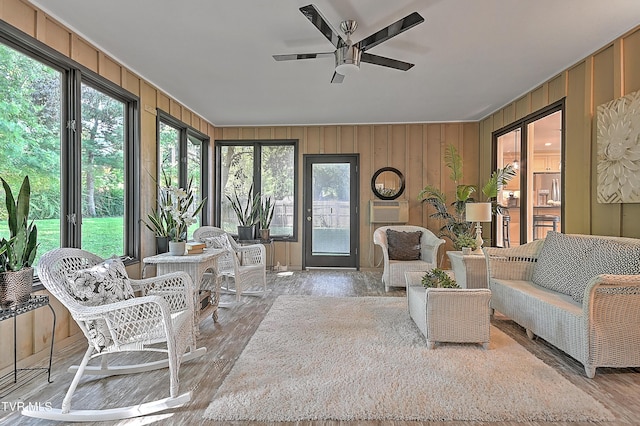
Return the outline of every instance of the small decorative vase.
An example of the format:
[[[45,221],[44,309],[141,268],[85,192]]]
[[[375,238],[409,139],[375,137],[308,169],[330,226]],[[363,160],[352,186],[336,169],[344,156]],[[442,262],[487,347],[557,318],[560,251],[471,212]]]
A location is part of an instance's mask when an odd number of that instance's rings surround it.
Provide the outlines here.
[[[166,253],[169,249],[168,245],[169,241],[169,237],[161,237],[157,236],[156,238],[157,248],[157,254]]]
[[[184,241],[169,241],[169,253],[172,255],[176,256],[180,256],[185,255],[186,246],[186,242]]]
[[[270,238],[270,229],[266,228],[268,229],[260,229],[260,237],[261,241],[268,241]]]
[[[0,273],[0,307],[12,307],[29,300],[33,285],[33,277],[34,269],[31,267],[26,267],[18,271],[11,271]]]
[[[469,247],[462,247],[462,249],[461,250],[463,255],[470,255],[472,253],[472,249]]]

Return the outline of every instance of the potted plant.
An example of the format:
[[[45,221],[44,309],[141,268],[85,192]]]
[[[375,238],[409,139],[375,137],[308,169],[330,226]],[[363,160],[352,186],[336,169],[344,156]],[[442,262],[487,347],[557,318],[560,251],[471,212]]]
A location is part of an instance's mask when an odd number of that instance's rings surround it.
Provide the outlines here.
[[[458,284],[456,283],[455,279],[451,278],[445,271],[439,268],[435,268],[430,271],[426,272],[422,279],[422,283],[425,288],[459,288]]]
[[[449,238],[455,245],[458,238],[464,235],[472,236],[473,224],[465,220],[465,211],[466,203],[476,201],[472,196],[477,190],[476,186],[461,183],[463,179],[462,159],[454,146],[450,144],[446,149],[444,158],[446,167],[451,170],[450,178],[456,185],[456,199],[451,205],[450,211],[445,194],[440,189],[430,185],[425,186],[418,195],[418,199],[432,206],[436,211],[429,216],[431,217],[444,220],[444,224],[441,228],[439,236]],[[510,163],[505,166],[493,172],[481,190],[487,201],[492,203],[492,213],[504,214],[508,209],[497,202],[498,190],[516,175],[516,171]]]
[[[249,189],[246,199],[246,204],[243,204],[235,190],[233,198],[228,195],[226,195],[237,217],[238,223],[237,227],[239,240],[250,240],[254,238],[255,232],[254,233],[255,225],[259,218],[260,202],[260,195],[259,193],[252,197],[253,189],[253,183]]]
[[[469,248],[468,253],[475,251],[477,247],[476,237],[470,234],[464,233],[459,235],[458,235],[454,244],[454,248],[459,251],[463,251],[463,254],[467,254],[465,248]]]
[[[260,204],[259,213],[260,233],[260,237],[262,241],[268,241],[270,237],[270,225],[273,218],[275,203],[272,204],[271,197],[266,197],[264,202]]]
[[[168,190],[171,186],[171,178],[163,171],[163,186],[158,185],[158,193],[157,206],[151,213],[147,215],[147,221],[142,220],[146,227],[154,233],[156,240],[157,253],[164,253],[168,251],[168,245],[170,238],[170,230],[171,218],[166,207],[169,203],[168,197],[170,192]]]
[[[171,179],[167,175],[163,173],[165,185],[160,187],[160,194],[158,200],[158,209],[147,216],[150,223],[145,222],[145,225],[158,236],[169,238],[169,252],[173,255],[182,256],[185,252],[187,237],[187,230],[189,226],[195,223],[198,215],[202,209],[207,198],[203,198],[194,208],[193,204],[195,197],[193,193],[193,178],[190,179],[186,189],[179,188],[171,184]]]
[[[28,176],[24,177],[17,199],[14,198],[11,188],[5,180],[0,177],[5,193],[5,201],[8,214],[7,218],[10,235],[8,240],[3,237],[0,241],[0,305],[14,305],[28,300],[33,286],[33,265],[38,247],[37,238],[37,228],[33,221],[28,224],[28,219],[30,204],[30,184]]]

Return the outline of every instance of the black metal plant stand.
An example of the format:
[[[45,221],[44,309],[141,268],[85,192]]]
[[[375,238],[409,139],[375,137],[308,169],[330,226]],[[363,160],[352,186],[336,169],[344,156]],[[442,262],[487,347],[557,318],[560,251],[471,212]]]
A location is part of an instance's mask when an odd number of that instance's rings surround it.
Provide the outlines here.
[[[41,373],[47,371],[47,380],[51,384],[51,372],[52,358],[54,343],[56,319],[55,311],[49,302],[49,296],[45,295],[31,295],[28,301],[16,305],[11,307],[0,309],[0,321],[7,320],[13,318],[14,350],[14,369],[0,378],[0,398],[3,398],[31,381]],[[53,316],[52,334],[50,348],[50,353],[48,367],[26,368],[17,368],[17,324],[16,317],[45,306],[48,306]],[[21,380],[18,382],[19,375]]]

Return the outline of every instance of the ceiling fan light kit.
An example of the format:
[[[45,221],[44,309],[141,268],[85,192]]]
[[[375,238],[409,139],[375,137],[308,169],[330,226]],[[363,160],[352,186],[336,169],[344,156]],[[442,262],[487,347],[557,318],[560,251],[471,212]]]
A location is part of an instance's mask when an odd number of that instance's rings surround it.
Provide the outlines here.
[[[369,49],[423,22],[424,18],[419,14],[415,12],[372,34],[357,43],[353,43],[350,37],[357,27],[357,22],[353,20],[342,21],[340,27],[346,38],[345,40],[337,34],[315,6],[312,4],[299,8],[303,15],[337,48],[334,52],[336,66],[331,83],[341,83],[345,76],[354,74],[359,70],[361,62],[407,71],[413,64],[364,52]],[[328,55],[324,53],[312,53],[277,55],[273,56],[276,61],[311,59]]]

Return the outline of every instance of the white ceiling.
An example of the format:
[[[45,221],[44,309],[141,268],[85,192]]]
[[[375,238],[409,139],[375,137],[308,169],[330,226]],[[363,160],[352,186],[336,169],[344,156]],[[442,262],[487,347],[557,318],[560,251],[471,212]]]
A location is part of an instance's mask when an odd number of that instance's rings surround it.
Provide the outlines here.
[[[352,39],[356,42],[414,11],[423,15],[425,22],[371,49],[370,53],[414,63],[415,67],[406,72],[363,63],[358,75],[346,77],[342,84],[330,84],[334,66],[333,58],[278,62],[272,58],[272,54],[331,52],[335,49],[298,9],[311,0],[69,0],[59,1],[31,0],[38,6],[138,74],[217,126],[386,123],[469,121],[479,120],[587,56],[640,23],[640,0],[314,0],[317,7],[336,30],[343,19],[356,19],[359,25]]]

